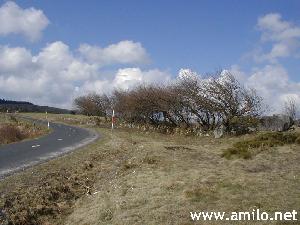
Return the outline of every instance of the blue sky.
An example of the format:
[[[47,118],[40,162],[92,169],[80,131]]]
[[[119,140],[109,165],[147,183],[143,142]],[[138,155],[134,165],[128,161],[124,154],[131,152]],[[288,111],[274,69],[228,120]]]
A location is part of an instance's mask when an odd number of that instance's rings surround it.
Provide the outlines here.
[[[141,42],[151,56],[153,66],[169,70],[175,74],[181,67],[189,67],[202,73],[214,71],[221,68],[225,68],[241,61],[241,56],[252,49],[259,40],[259,34],[255,28],[258,17],[271,12],[278,12],[287,20],[292,20],[300,25],[300,1],[244,1],[241,5],[241,1],[138,1],[104,1],[90,0],[85,2],[68,0],[62,1],[58,0],[46,1],[34,0],[36,1],[25,0],[27,1],[16,1],[21,7],[26,8],[33,6],[44,11],[51,23],[44,33],[43,38],[37,43],[32,44],[21,38],[10,41],[10,37],[0,41],[4,43],[21,44],[37,51],[47,43],[60,40],[66,43],[73,48],[77,48],[82,42],[103,46],[123,40],[132,40]],[[296,77],[300,72],[300,65],[295,62],[286,62],[290,65],[291,77],[296,80],[300,80],[300,75]]]
[[[30,52],[33,57],[37,55],[51,43],[60,42],[67,46],[72,55],[81,60],[82,56],[78,49],[82,44],[102,48],[125,41],[130,41],[134,44],[140,43],[147,56],[146,63],[141,60],[122,62],[107,63],[98,70],[112,79],[119,69],[137,68],[144,72],[155,70],[166,74],[171,79],[175,78],[181,68],[188,68],[200,74],[211,72],[221,69],[229,69],[239,74],[246,82],[251,83],[257,73],[270,71],[270,65],[274,70],[281,69],[284,75],[275,76],[287,76],[287,83],[297,89],[300,77],[299,51],[291,51],[290,43],[296,43],[294,48],[298,48],[299,36],[283,40],[273,39],[274,33],[270,34],[270,21],[278,24],[288,24],[286,29],[292,30],[300,28],[300,1],[265,1],[181,1],[101,1],[91,0],[87,1],[55,0],[50,1],[32,0],[14,2],[22,10],[32,7],[36,10],[41,10],[48,21],[47,25],[41,26],[40,36],[33,41],[23,36],[22,31],[8,32],[0,36],[0,45],[12,48],[21,47]],[[275,45],[288,43],[289,52],[274,56],[267,56]],[[72,80],[73,89],[78,91],[86,80]],[[3,95],[10,97],[19,97],[16,93],[10,94],[7,90]],[[259,18],[265,18],[265,23],[259,24]],[[53,100],[45,98],[46,102],[53,105]],[[270,36],[266,41],[261,37],[266,34]],[[8,1],[0,1],[3,6]],[[32,99],[39,102],[35,95]],[[27,100],[32,98],[29,92]],[[82,63],[92,63],[83,60]],[[93,79],[94,84],[99,80]],[[61,102],[56,105],[66,104]],[[95,79],[98,75],[92,75]]]

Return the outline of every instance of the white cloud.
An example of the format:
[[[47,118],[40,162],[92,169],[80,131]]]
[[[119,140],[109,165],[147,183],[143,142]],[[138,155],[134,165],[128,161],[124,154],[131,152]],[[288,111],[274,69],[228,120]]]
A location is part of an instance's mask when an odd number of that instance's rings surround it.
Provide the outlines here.
[[[32,57],[31,52],[27,50],[28,49],[16,47],[18,48],[10,48],[7,46],[0,46],[0,72],[3,74],[15,71],[16,72],[21,72],[24,68],[28,68],[32,62]]]
[[[71,108],[73,97],[91,92],[106,93],[111,91],[115,88],[129,88],[140,83],[147,83],[164,82],[170,79],[170,74],[157,69],[143,70],[137,67],[131,68],[124,68],[108,72],[102,72],[101,63],[89,62],[83,59],[70,50],[69,46],[63,42],[57,41],[46,45],[40,52],[34,55],[27,49],[18,47],[0,46],[0,97],[11,99],[32,101],[37,104]],[[138,53],[130,52],[134,55],[140,53],[137,48]],[[114,61],[109,62],[114,64]]]
[[[140,43],[126,40],[127,41],[121,41],[116,44],[112,44],[104,48],[96,46],[92,46],[87,44],[83,44],[79,47],[79,51],[84,58],[89,62],[98,64],[102,66],[104,65],[119,64],[137,64],[146,63],[149,61],[149,57],[146,51]]]
[[[277,13],[270,13],[258,19],[257,26],[262,33],[261,39],[263,44],[270,42],[272,45],[271,50],[267,53],[257,52],[254,56],[258,61],[262,62],[267,61],[273,63],[277,63],[277,59],[292,56],[296,52],[297,52],[300,46],[300,27],[290,22],[283,20],[281,15]]]
[[[254,68],[251,72],[247,73],[243,72],[239,67],[235,65],[230,69],[231,73],[235,75],[239,81],[249,88],[254,88],[261,97],[263,97],[265,103],[269,106],[269,114],[278,113],[282,113],[283,109],[284,102],[290,97],[294,99],[299,106],[300,104],[300,82],[294,82],[290,80],[288,73],[282,65],[278,64],[269,64],[259,68]]]
[[[230,70],[234,74],[236,75],[239,80],[247,86],[256,89],[259,95],[263,97],[265,101],[270,107],[270,113],[281,113],[283,109],[284,101],[288,99],[288,97],[293,97],[298,105],[300,105],[300,82],[293,81],[291,80],[287,70],[281,62],[280,59],[285,58],[289,59],[293,57],[298,57],[300,44],[300,26],[296,25],[289,21],[284,20],[280,14],[276,13],[270,13],[258,18],[257,27],[261,34],[261,39],[259,43],[259,47],[249,54],[254,57],[254,62],[259,62],[259,64],[254,63],[250,72],[245,72],[239,65],[233,65]],[[269,46],[271,48],[267,50]]]
[[[259,18],[258,21],[257,25],[259,29],[263,32],[262,39],[262,40],[267,41],[267,40],[278,41],[282,41],[287,39],[298,38],[300,37],[300,27],[295,25],[290,22],[286,21],[283,20],[281,15],[278,13],[269,13],[264,16]]]
[[[22,9],[14,2],[9,1],[5,3],[0,7],[0,35],[5,36],[11,34],[21,34],[25,36],[31,40],[31,41],[35,41],[40,38],[42,31],[46,28],[49,23],[49,21],[42,11],[31,7],[32,8]]]
[[[73,58],[72,54],[69,49],[69,48],[70,47],[62,42],[58,41],[47,45],[35,58],[34,56],[34,61],[36,62],[44,68],[51,71],[51,70],[58,71],[66,69],[73,60]]]
[[[78,96],[93,92],[102,94],[103,93],[110,93],[113,89],[113,87],[112,80],[111,80],[104,78],[105,79],[87,80],[83,83],[83,85],[77,87],[76,90],[75,96]]]
[[[258,19],[258,26],[261,30],[265,30],[269,32],[272,32],[274,36],[275,35],[280,32],[282,32],[290,28],[291,24],[285,21],[282,21],[282,18],[280,14],[276,13],[269,13]],[[267,37],[264,38],[268,39]]]
[[[142,83],[146,84],[153,83],[165,83],[171,80],[171,75],[166,72],[163,72],[159,70],[155,69],[150,70],[146,71],[143,71],[139,68],[127,68],[123,69],[119,69],[113,81],[113,86],[118,88],[129,89],[138,84],[142,84]]]
[[[233,64],[229,70],[235,77],[240,83],[245,83],[248,78],[247,76],[248,76],[240,67],[240,66],[235,64],[234,66]]]
[[[117,70],[115,74],[111,77],[110,75],[106,76],[102,76],[102,78],[86,80],[82,86],[76,88],[75,96],[83,95],[84,94],[93,92],[98,93],[109,93],[115,89],[120,89],[127,90],[137,85],[142,84],[150,84],[165,83],[171,80],[171,75],[167,72],[156,69],[148,70],[142,70],[139,68],[123,68]]]
[[[33,62],[42,70],[47,72],[51,76],[57,79],[61,79],[71,81],[77,81],[89,79],[92,76],[96,76],[98,68],[98,66],[94,64],[89,64],[75,57],[71,51],[70,52],[69,46],[62,42],[58,41],[47,45],[38,55],[33,57]]]

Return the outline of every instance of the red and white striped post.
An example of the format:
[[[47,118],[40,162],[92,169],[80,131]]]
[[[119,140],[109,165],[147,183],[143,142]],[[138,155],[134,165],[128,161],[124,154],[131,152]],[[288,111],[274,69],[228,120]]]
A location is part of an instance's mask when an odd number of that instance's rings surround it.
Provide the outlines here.
[[[115,117],[115,113],[113,109],[112,111],[112,122],[111,127],[112,131],[114,129]]]
[[[46,114],[47,126],[49,130],[50,128],[50,124],[48,118],[47,111],[45,112]]]

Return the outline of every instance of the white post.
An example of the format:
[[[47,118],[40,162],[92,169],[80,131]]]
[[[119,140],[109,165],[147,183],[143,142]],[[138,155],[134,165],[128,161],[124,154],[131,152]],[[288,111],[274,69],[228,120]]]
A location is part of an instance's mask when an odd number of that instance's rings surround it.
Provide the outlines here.
[[[112,121],[111,128],[113,131],[114,127],[115,117],[114,108],[112,111]]]
[[[50,125],[47,114],[47,111],[45,112],[46,114],[47,125],[48,129],[50,129]]]

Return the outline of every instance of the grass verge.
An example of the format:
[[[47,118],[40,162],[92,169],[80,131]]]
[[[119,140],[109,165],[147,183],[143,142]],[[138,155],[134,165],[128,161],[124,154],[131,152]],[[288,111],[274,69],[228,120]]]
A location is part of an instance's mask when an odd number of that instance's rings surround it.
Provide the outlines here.
[[[24,140],[25,139],[30,139],[38,137],[46,134],[50,132],[49,131],[46,127],[33,123],[27,121],[22,119],[17,118],[13,115],[11,115],[0,113],[0,145],[3,144],[7,144]]]

